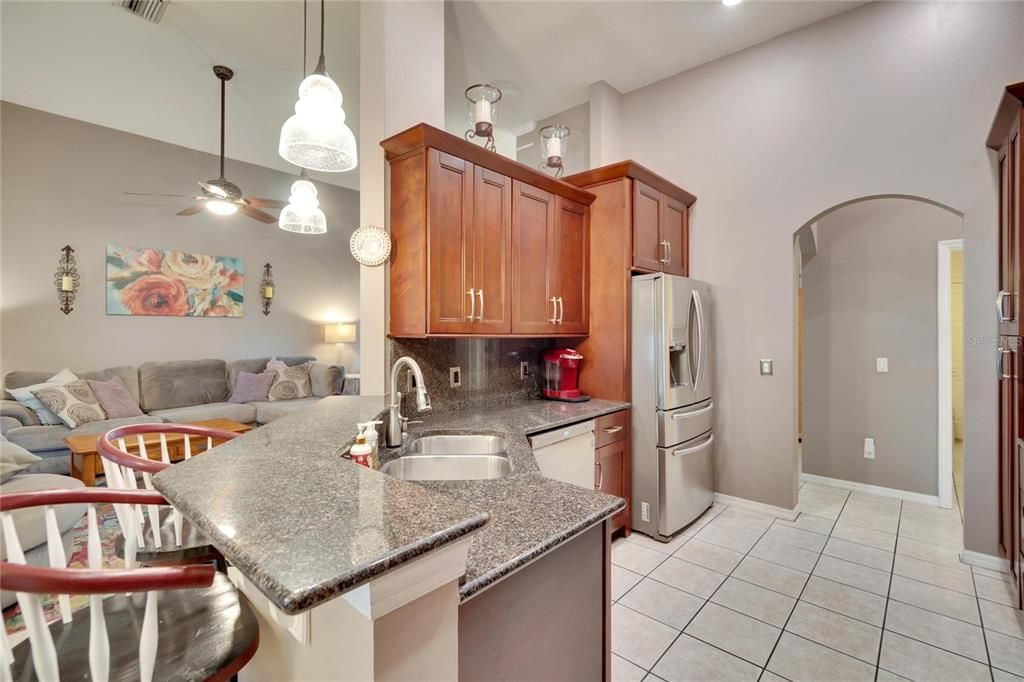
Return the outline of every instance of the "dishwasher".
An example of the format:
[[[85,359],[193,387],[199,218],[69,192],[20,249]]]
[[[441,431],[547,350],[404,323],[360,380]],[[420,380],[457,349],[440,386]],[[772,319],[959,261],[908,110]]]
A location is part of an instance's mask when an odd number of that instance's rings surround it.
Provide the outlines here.
[[[595,489],[595,438],[594,433],[595,421],[591,420],[530,436],[529,440],[536,462],[543,476],[589,489]]]

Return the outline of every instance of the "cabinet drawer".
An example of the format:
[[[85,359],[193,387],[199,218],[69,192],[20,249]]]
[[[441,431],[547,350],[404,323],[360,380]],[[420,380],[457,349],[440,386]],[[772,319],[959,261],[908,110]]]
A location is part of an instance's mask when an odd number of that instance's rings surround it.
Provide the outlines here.
[[[595,430],[596,446],[597,448],[629,438],[630,434],[630,410],[621,410],[621,411],[596,418]]]

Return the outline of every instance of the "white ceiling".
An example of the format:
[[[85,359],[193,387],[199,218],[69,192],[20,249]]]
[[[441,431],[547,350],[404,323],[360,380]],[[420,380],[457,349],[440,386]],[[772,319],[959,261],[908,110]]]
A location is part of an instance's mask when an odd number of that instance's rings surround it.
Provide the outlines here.
[[[698,2],[456,2],[449,6],[446,18],[446,102],[450,128],[465,127],[466,107],[462,94],[467,84],[490,81],[504,90],[499,125],[512,130],[588,101],[589,84],[602,80],[625,93],[855,7],[865,2],[825,0],[780,2],[749,0],[731,8],[716,0]]]
[[[0,95],[6,101],[216,154],[219,148],[219,85],[210,68],[219,63],[235,69],[235,76],[227,85],[227,157],[290,172],[298,172],[276,154],[280,126],[293,111],[301,75],[302,3],[295,0],[280,2],[210,2],[189,0],[171,1],[160,24],[151,24],[104,0],[63,2],[3,0],[0,4],[0,60],[2,64]],[[359,27],[358,2],[327,2],[326,43],[327,69],[342,88],[348,123],[358,135]],[[319,2],[309,2],[309,70],[313,69],[318,52]],[[150,186],[142,176],[134,192],[194,192],[194,178],[183,178],[181,187]],[[318,180],[358,189],[358,170],[339,174],[315,174]],[[207,175],[216,178],[215,165]]]

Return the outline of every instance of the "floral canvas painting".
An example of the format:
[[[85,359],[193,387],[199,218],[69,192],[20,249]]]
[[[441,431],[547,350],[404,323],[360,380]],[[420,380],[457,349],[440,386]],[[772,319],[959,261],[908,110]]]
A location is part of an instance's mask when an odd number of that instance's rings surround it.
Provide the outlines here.
[[[107,314],[212,317],[239,317],[243,315],[244,291],[244,273],[242,260],[237,258],[115,246],[107,246]]]

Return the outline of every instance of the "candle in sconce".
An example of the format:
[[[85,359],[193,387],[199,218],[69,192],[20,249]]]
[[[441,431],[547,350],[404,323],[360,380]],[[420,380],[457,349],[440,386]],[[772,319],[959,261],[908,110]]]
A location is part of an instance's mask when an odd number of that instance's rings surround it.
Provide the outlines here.
[[[549,158],[554,157],[562,157],[561,144],[561,139],[557,137],[551,137],[546,140],[545,156]]]
[[[61,279],[61,292],[69,292],[73,291],[73,277],[70,275],[63,275]]]
[[[273,299],[274,289],[272,286],[265,286],[263,293],[263,297],[266,299]]]
[[[492,109],[491,102],[486,100],[482,100],[475,103],[475,119],[476,123],[492,123],[492,117],[491,113]]]

